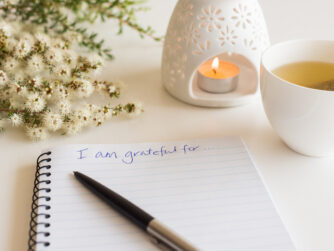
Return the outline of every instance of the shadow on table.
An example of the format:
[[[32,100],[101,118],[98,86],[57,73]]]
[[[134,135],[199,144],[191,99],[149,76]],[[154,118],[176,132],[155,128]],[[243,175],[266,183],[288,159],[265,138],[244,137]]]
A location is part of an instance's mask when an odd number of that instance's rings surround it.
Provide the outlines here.
[[[175,98],[168,93],[162,85],[161,72],[159,67],[142,70],[137,72],[125,73],[121,74],[119,78],[127,85],[125,96],[129,97],[135,100],[139,100],[144,101],[145,105],[164,106],[166,105],[171,106],[177,106],[178,108],[182,108],[182,106],[190,106]]]
[[[35,170],[35,166],[27,166],[19,169],[16,176],[16,180],[14,186],[13,196],[10,207],[13,211],[11,212],[10,219],[11,225],[8,234],[8,238],[10,250],[27,250],[28,236],[30,217],[31,206],[32,198],[33,185]]]

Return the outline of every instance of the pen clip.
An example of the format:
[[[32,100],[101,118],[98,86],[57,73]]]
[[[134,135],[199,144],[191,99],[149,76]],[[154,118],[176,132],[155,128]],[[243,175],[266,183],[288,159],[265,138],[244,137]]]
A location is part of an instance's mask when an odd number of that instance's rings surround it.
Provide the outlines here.
[[[173,249],[169,246],[167,246],[167,245],[156,238],[152,236],[149,236],[149,238],[153,244],[154,243],[160,250],[165,251],[174,251],[174,249]]]

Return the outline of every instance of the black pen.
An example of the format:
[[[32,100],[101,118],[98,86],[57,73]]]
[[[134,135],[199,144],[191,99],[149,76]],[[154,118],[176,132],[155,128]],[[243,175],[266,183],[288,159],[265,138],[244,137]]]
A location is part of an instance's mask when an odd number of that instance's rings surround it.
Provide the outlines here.
[[[194,246],[182,238],[176,233],[169,229],[149,214],[144,211],[120,195],[106,187],[98,182],[87,176],[79,172],[74,171],[74,176],[86,187],[92,192],[134,223],[143,230],[153,237],[154,242],[163,249],[181,251],[199,251]]]

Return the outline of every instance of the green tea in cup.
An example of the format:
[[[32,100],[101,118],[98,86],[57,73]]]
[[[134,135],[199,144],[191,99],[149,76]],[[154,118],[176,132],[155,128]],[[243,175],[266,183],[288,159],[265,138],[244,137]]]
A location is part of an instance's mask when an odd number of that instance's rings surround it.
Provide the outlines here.
[[[306,87],[311,88],[330,91],[334,91],[334,64],[332,63],[321,62],[311,61],[306,61],[304,62],[299,62],[287,64],[279,67],[274,70],[273,69],[273,73],[282,79],[291,83]]]

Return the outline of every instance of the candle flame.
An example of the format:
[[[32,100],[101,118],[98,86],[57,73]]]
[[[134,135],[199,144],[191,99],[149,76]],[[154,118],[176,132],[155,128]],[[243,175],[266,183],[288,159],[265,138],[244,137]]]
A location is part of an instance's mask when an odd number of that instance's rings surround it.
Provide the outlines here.
[[[211,65],[214,72],[215,74],[219,68],[219,61],[218,57],[215,57],[212,63],[212,65]]]

